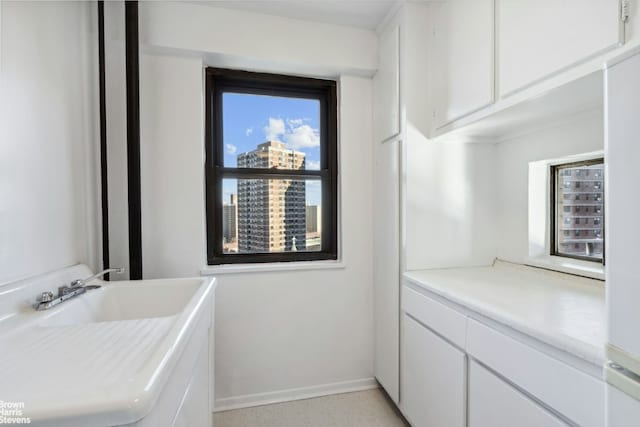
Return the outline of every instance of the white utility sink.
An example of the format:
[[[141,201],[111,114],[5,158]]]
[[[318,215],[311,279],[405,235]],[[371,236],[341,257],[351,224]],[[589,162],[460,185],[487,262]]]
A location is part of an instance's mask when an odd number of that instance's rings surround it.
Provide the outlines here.
[[[102,285],[41,312],[34,309],[35,297],[77,279],[90,276],[91,272],[86,266],[78,265],[41,276],[7,284],[0,285],[0,365],[12,368],[3,370],[3,379],[0,383],[0,401],[24,403],[24,415],[36,426],[94,427],[123,425],[140,427],[166,425],[209,426],[211,414],[210,399],[212,355],[212,327],[215,278],[192,278],[105,282],[93,279],[88,285]]]

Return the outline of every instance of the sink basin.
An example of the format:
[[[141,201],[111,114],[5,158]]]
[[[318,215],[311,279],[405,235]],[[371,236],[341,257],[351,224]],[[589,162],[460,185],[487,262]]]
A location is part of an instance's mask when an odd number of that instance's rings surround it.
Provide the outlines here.
[[[194,279],[184,279],[176,280],[169,279],[165,280],[108,282],[96,281],[89,283],[104,285],[100,288],[89,290],[85,293],[63,303],[50,311],[40,323],[41,326],[57,326],[88,323],[144,319],[173,316],[182,311],[202,284],[202,280]]]

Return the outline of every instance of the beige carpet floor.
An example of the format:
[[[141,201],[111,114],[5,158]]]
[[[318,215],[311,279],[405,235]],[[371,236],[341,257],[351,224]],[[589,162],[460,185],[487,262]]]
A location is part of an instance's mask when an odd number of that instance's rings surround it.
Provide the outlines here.
[[[215,413],[214,418],[214,427],[397,427],[403,427],[408,426],[393,404],[380,389],[340,394],[316,398]]]

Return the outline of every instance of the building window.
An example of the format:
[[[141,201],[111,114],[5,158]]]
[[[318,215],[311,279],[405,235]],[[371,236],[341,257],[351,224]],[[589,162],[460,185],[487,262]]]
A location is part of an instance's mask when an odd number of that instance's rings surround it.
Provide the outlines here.
[[[552,187],[551,196],[552,216],[551,237],[551,255],[574,258],[604,263],[604,177],[604,167],[603,158],[585,161],[561,164],[551,166]]]
[[[207,256],[209,265],[243,263],[325,260],[337,260],[337,102],[335,81],[212,68],[206,68],[206,188]]]

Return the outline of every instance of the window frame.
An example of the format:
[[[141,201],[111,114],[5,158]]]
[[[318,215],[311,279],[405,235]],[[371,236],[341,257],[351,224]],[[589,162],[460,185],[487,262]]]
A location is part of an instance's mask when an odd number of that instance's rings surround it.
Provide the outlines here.
[[[604,169],[605,157],[598,157],[584,160],[560,163],[550,165],[550,185],[549,189],[550,199],[550,224],[549,228],[550,234],[549,246],[550,256],[573,259],[590,262],[597,264],[605,265],[605,244],[606,238],[605,221],[606,211],[603,212],[602,219],[602,259],[591,257],[563,253],[558,250],[558,240],[557,236],[558,232],[558,202],[557,197],[558,175],[559,171],[563,169],[602,164]],[[603,176],[603,187],[602,189],[603,199],[606,198],[604,182],[607,176]]]
[[[337,81],[302,77],[207,67],[205,73],[205,190],[207,265],[333,260],[338,260],[338,160],[337,137]],[[319,179],[321,183],[322,226],[320,251],[306,252],[254,253],[223,253],[223,179],[293,179],[300,180]],[[311,99],[317,99],[320,103],[320,170],[290,170],[224,167],[223,116],[222,99],[225,92]]]

